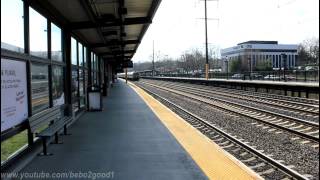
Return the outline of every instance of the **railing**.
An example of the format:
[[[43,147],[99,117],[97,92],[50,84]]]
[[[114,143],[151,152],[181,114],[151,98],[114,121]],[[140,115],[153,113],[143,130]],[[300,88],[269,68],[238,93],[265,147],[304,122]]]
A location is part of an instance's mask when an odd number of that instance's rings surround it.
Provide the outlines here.
[[[231,72],[227,73],[217,72],[210,72],[209,74],[209,78],[212,79],[212,78],[217,79],[230,79],[251,80],[258,80],[279,81],[301,82],[319,82],[319,71],[294,70],[276,70],[274,71],[254,71],[250,73],[251,72],[235,72],[231,73]],[[154,76],[167,77],[180,77],[201,78],[205,78],[205,74],[203,73],[158,73]]]

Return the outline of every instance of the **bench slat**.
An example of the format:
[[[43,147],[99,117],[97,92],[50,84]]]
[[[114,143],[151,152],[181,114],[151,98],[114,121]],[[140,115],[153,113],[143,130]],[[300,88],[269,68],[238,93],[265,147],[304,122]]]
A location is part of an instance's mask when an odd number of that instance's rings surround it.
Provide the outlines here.
[[[65,125],[69,123],[72,119],[72,117],[69,117],[67,116],[63,118],[58,119],[60,120],[55,121],[55,123],[51,125],[46,129],[40,133],[37,134],[37,136],[50,136],[55,135],[53,134],[59,130],[61,130],[64,126]]]
[[[32,121],[39,118],[40,117],[42,117],[44,115],[54,111],[60,110],[61,107],[59,106],[55,107],[54,107],[47,109],[46,109],[40,112],[35,114],[31,117],[29,117],[29,121]]]
[[[49,116],[44,116],[40,118],[35,121],[29,122],[31,130],[34,131],[39,128],[45,125],[50,123],[52,121],[56,120],[57,118],[61,118],[61,114],[49,114]]]
[[[51,112],[47,114],[42,115],[44,116],[37,118],[39,119],[34,119],[31,121],[29,121],[29,124],[37,124],[39,122],[43,121],[47,121],[47,118],[49,118],[53,116],[56,117],[61,116],[61,113],[59,112]]]
[[[29,118],[29,122],[31,123],[43,120],[47,117],[49,117],[53,115],[60,114],[62,113],[58,110],[56,109],[52,111],[47,111],[43,113],[39,114],[38,113],[36,117],[31,117]]]
[[[60,121],[51,125],[46,129],[40,133],[37,134],[38,137],[45,136],[53,136],[57,131],[61,130],[66,123],[67,122]]]
[[[62,118],[64,115],[64,110],[66,106],[64,105],[60,106],[58,106],[50,108],[36,114],[28,119],[31,132],[36,132],[37,130],[38,129],[44,126],[49,124],[50,122],[55,121]]]

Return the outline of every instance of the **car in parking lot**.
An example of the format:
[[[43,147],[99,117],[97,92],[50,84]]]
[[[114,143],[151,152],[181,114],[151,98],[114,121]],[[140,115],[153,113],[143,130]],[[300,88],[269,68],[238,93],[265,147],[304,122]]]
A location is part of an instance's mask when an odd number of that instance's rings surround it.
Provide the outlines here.
[[[287,75],[285,76],[286,80],[291,81],[297,80],[296,79],[296,77],[291,75]]]
[[[243,79],[244,78],[244,74],[235,74],[230,77],[233,79]]]
[[[280,80],[280,77],[275,75],[268,75],[263,78],[265,80]]]
[[[262,75],[258,73],[251,73],[251,78],[254,79],[258,79],[259,80],[264,78],[263,75]]]

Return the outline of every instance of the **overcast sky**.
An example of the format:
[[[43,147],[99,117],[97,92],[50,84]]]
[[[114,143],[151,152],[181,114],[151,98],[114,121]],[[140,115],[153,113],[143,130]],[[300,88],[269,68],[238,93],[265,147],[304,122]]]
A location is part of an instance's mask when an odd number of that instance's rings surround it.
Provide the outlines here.
[[[233,46],[241,42],[251,40],[275,40],[282,44],[297,44],[308,38],[315,37],[319,37],[319,0],[221,0],[217,1],[207,0],[208,18],[208,41],[210,46],[216,46],[222,49],[228,47]],[[204,0],[162,0],[157,12],[136,53],[132,60],[136,62],[151,61],[152,53],[152,42],[154,41],[156,54],[167,55],[174,58],[179,57],[183,52],[192,48],[199,48],[204,51],[205,36],[204,23]]]

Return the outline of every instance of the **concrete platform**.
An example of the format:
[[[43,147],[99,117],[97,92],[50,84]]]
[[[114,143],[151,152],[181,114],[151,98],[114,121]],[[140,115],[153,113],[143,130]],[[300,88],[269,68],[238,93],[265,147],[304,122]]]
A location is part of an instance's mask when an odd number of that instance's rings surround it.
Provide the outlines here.
[[[48,174],[48,178],[53,179],[58,176],[62,179],[68,179],[76,176],[83,179],[164,179],[208,179],[191,157],[177,141],[174,137],[145,103],[131,88],[119,80],[111,90],[109,96],[103,100],[104,110],[101,112],[89,112],[84,114],[70,129],[71,136],[63,136],[63,140],[64,144],[58,145],[49,145],[48,151],[54,154],[51,156],[38,156],[20,172],[22,173],[26,172],[33,173],[43,173]]]
[[[153,79],[166,80],[184,80],[210,82],[220,82],[229,83],[248,84],[267,85],[279,86],[298,87],[302,87],[319,88],[319,82],[300,82],[290,81],[286,82],[282,81],[262,80],[250,80],[230,79],[223,79],[211,78],[207,80],[208,79],[202,78],[198,78],[180,77],[142,77],[145,78]]]

